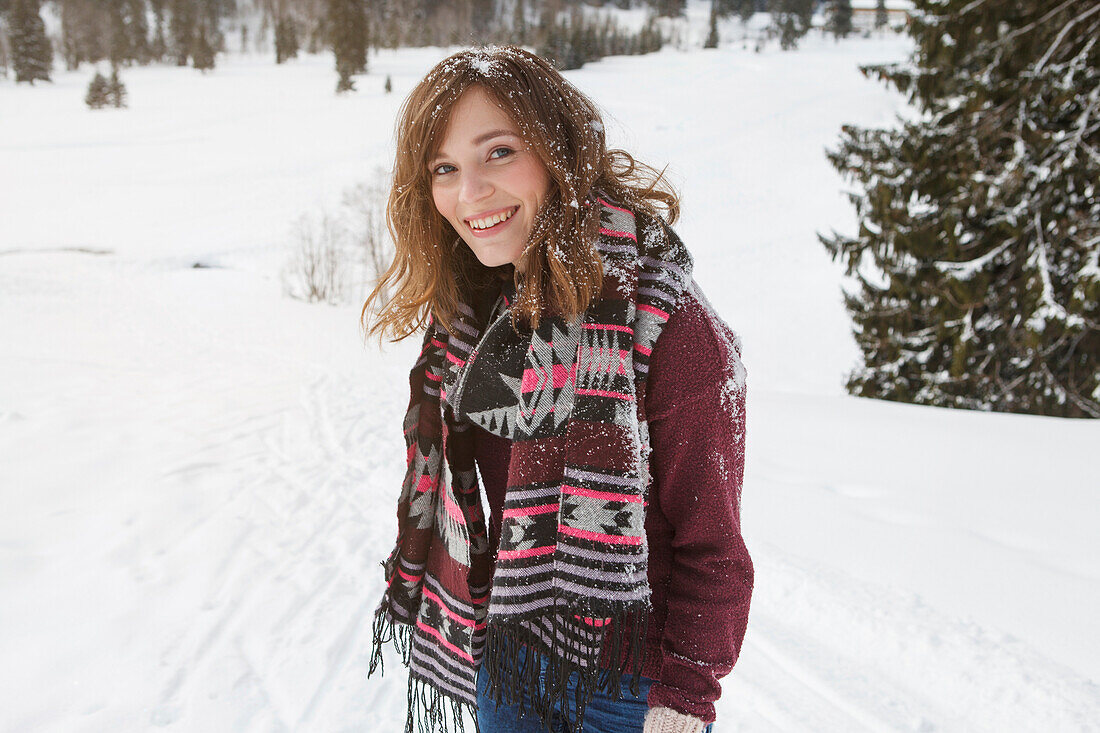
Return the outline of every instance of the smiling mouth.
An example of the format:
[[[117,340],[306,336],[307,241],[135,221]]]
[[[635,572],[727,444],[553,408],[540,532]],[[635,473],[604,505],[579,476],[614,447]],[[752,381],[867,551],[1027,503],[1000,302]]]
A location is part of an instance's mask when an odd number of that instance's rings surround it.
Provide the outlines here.
[[[518,210],[520,206],[515,207],[493,215],[479,219],[469,219],[465,221],[471,229],[478,232],[489,231],[502,225],[509,220]]]

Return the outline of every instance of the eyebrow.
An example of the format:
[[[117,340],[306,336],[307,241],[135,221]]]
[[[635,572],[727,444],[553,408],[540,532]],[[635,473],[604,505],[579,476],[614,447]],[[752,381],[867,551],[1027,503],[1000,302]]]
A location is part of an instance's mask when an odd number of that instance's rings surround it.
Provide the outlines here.
[[[494,138],[504,136],[520,137],[518,133],[511,130],[501,128],[488,131],[476,137],[472,142],[473,146],[478,146]],[[438,151],[432,158],[430,162],[434,163],[439,159],[447,157],[442,151]]]

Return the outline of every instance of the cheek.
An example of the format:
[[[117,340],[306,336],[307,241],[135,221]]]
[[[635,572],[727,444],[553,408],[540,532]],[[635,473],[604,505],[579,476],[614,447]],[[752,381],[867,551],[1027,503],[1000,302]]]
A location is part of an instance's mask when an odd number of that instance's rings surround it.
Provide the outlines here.
[[[523,172],[523,186],[527,191],[529,196],[541,204],[546,198],[550,189],[551,182],[549,175],[541,163],[535,159],[531,159]]]
[[[433,203],[435,207],[438,212],[445,215],[443,203],[441,199],[441,194],[434,186],[432,189],[432,195]]]

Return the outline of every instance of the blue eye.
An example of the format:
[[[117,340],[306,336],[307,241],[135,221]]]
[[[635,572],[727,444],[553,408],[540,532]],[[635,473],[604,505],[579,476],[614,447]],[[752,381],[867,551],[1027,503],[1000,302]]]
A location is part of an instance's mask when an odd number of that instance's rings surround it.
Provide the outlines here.
[[[449,169],[454,170],[454,166],[447,164],[440,164],[433,169],[432,173],[435,175],[442,175],[451,171],[443,169]]]
[[[511,148],[501,146],[494,149],[490,154],[490,158],[501,158],[510,155],[514,152]],[[498,155],[496,154],[503,151],[503,155]]]

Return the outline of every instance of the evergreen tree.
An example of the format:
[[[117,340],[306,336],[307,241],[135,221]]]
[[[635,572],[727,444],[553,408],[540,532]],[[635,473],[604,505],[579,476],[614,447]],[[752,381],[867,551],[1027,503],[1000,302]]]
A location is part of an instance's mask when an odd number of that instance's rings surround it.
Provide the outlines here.
[[[384,88],[384,92],[388,94],[392,92],[392,81],[390,75],[387,75],[385,81]]]
[[[221,31],[221,19],[234,11],[235,5],[234,0],[196,0],[198,4],[197,13],[202,22],[200,25],[203,29],[206,41],[212,50],[211,57],[219,51],[226,51],[224,35]]]
[[[103,12],[105,12],[109,29],[109,57],[113,67],[131,63],[148,63],[150,55],[148,32],[147,10],[145,0],[100,0]]]
[[[891,129],[844,128],[839,147],[828,155],[834,166],[863,189],[851,196],[861,223],[854,239],[835,234],[820,239],[834,257],[844,261],[856,284],[845,297],[865,365],[849,374],[848,388],[853,394],[922,404],[1073,417],[1100,417],[1100,154],[1100,1],[1047,3],[1036,0],[918,0],[910,29],[917,48],[907,63],[862,67],[905,93],[922,114]]]
[[[352,78],[354,74],[367,72],[367,53],[369,38],[369,24],[365,0],[328,0],[328,26],[331,30],[330,40],[334,53],[339,80],[337,86],[337,92],[349,91],[354,89]]]
[[[127,106],[127,94],[126,89],[119,77],[117,67],[112,67],[112,75],[108,83],[108,95],[111,105],[117,108],[122,108]]]
[[[704,48],[717,48],[719,40],[717,27],[718,11],[718,0],[712,0],[711,13],[710,13],[708,34],[704,44]]]
[[[210,27],[208,17],[201,17],[198,22],[193,44],[192,61],[193,67],[204,72],[214,68],[216,52],[213,39],[213,32]]]
[[[831,0],[828,9],[827,29],[839,38],[844,38],[852,32],[852,13],[851,0]]]
[[[528,43],[528,27],[526,15],[526,7],[525,0],[516,0],[513,17],[513,42],[518,45],[524,45]]]
[[[657,24],[655,17],[650,17],[641,30],[639,37],[638,47],[636,52],[643,55],[649,53],[660,51],[665,41],[665,40]]]
[[[186,66],[193,52],[194,39],[197,19],[194,0],[171,0],[171,18],[169,29],[172,50],[178,66]]]
[[[494,0],[468,0],[470,10],[470,23],[472,34],[472,40],[476,43],[484,43],[488,41],[496,22],[495,4]]]
[[[275,39],[276,63],[280,64],[290,58],[297,58],[299,47],[296,29],[296,23],[290,17],[282,17],[275,25]]]
[[[880,29],[888,24],[888,15],[884,0],[877,0],[875,19],[875,28]]]
[[[743,23],[747,23],[756,12],[756,0],[740,0],[737,12]]]
[[[56,5],[60,12],[61,26],[61,50],[68,70],[76,70],[82,62],[89,61],[93,63],[107,57],[109,49],[110,33],[108,14],[98,0],[62,0]]]
[[[11,47],[12,62],[16,82],[28,82],[33,86],[34,81],[39,80],[50,81],[50,71],[52,64],[52,48],[45,32],[45,26],[40,14],[40,0],[11,0],[8,12],[9,36]]]
[[[92,109],[100,109],[110,104],[110,90],[108,80],[97,70],[93,79],[90,83],[86,94],[85,101],[87,106]]]
[[[713,12],[717,13],[718,18],[722,19],[727,18],[739,11],[740,7],[740,0],[712,0]]]
[[[663,17],[679,17],[685,14],[686,0],[651,0],[651,5],[658,16]]]
[[[109,58],[113,68],[132,58],[132,54],[128,29],[126,25],[125,0],[103,0],[108,17],[110,30]]]
[[[798,40],[808,32],[810,28],[814,6],[814,0],[768,0],[768,7],[772,17],[773,26],[780,37],[781,49],[790,50],[797,47]]]
[[[143,64],[150,60],[149,30],[148,25],[146,0],[126,0],[124,7],[126,22],[126,27],[131,60]]]
[[[155,21],[155,28],[150,46],[150,60],[160,61],[164,59],[168,52],[168,46],[165,34],[165,13],[166,9],[165,4],[166,0],[151,0]]]
[[[6,79],[8,75],[9,63],[10,65],[7,43],[7,36],[3,26],[3,13],[0,13],[0,78]]]

